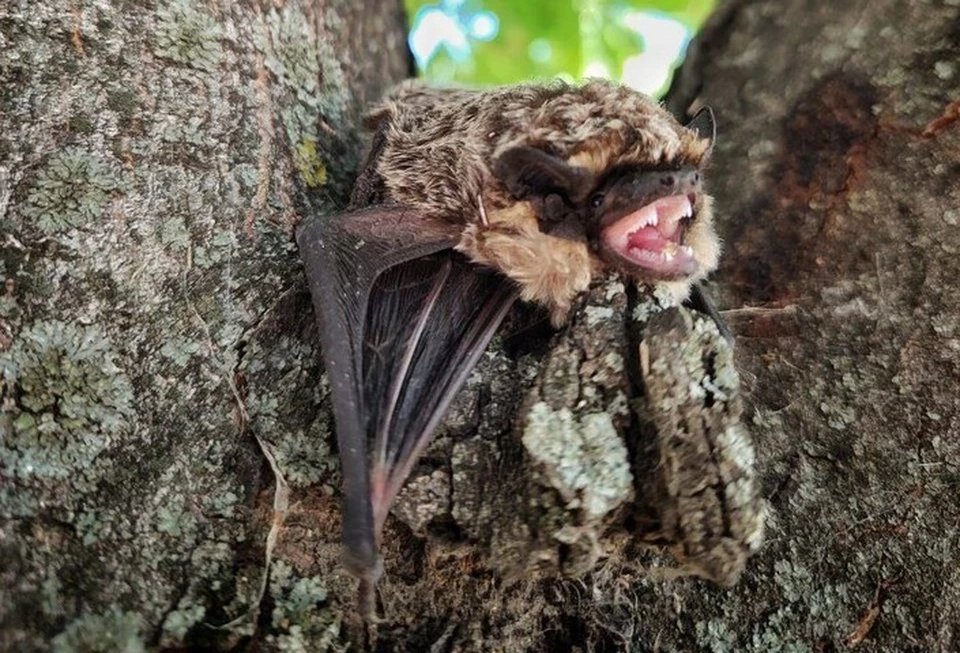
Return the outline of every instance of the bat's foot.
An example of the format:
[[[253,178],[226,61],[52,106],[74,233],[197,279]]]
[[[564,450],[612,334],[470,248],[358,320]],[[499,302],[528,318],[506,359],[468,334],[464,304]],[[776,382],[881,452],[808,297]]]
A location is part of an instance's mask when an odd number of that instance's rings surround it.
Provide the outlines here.
[[[369,556],[360,558],[354,556],[349,548],[345,548],[343,562],[348,571],[358,580],[358,588],[357,611],[366,623],[371,624],[382,623],[377,616],[376,585],[383,573],[383,559],[378,555],[374,554],[374,561],[371,565]]]
[[[376,602],[376,582],[372,582],[368,579],[361,579],[359,584],[358,593],[358,610],[365,622],[369,625],[377,625],[385,622],[385,620],[378,616],[376,612],[377,607]]]

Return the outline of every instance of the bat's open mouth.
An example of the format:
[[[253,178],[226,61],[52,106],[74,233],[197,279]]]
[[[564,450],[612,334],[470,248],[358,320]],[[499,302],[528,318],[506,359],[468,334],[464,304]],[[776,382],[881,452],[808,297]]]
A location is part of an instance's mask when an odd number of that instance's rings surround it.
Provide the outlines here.
[[[627,264],[641,268],[660,278],[674,278],[692,275],[697,269],[698,265],[691,247],[684,245],[685,230],[694,215],[693,208],[696,197],[692,195],[672,195],[660,198],[619,219],[601,232],[601,239],[606,249],[610,250]]]

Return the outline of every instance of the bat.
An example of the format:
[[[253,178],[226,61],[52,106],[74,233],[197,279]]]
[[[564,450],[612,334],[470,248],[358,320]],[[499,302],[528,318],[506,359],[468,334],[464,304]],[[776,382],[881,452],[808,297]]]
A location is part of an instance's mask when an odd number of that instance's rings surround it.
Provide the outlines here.
[[[437,89],[410,82],[401,85],[367,116],[375,135],[346,212],[308,221],[298,229],[297,238],[318,321],[324,362],[330,384],[343,477],[344,566],[359,579],[359,610],[368,621],[376,618],[375,586],[383,570],[377,544],[390,507],[446,411],[516,300],[544,306],[556,327],[562,324],[573,302],[597,273],[611,268],[638,282],[663,284],[681,300],[716,266],[721,246],[713,228],[711,199],[703,192],[702,173],[715,137],[712,113],[705,109],[685,127],[647,96],[611,82],[594,80],[582,84],[520,85],[484,90]]]

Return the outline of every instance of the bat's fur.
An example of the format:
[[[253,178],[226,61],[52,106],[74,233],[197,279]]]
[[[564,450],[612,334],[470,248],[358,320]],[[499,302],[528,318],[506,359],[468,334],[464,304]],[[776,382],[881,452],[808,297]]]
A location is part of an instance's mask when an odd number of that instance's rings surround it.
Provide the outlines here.
[[[380,127],[384,138],[376,172],[386,194],[385,201],[410,206],[464,225],[458,249],[479,263],[495,267],[521,285],[522,298],[551,307],[555,320],[562,320],[574,297],[588,287],[592,275],[604,265],[586,243],[541,233],[532,204],[515,200],[491,171],[492,162],[504,151],[521,144],[537,148],[598,174],[617,166],[630,164],[657,168],[682,165],[698,167],[703,164],[711,142],[679,124],[669,113],[646,96],[612,82],[592,80],[576,87],[560,83],[545,86],[523,85],[484,90],[436,89],[412,81],[401,85],[369,115],[370,125]],[[667,282],[676,295],[685,298],[691,284],[716,268],[720,245],[712,224],[711,203],[705,195],[695,208],[696,218],[685,237],[698,263],[698,272],[689,279]]]

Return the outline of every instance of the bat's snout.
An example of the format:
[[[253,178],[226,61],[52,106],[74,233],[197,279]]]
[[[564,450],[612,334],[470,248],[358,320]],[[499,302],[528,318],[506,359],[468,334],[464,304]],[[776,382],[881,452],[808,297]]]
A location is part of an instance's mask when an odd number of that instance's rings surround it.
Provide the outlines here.
[[[700,171],[691,167],[683,167],[675,170],[649,171],[640,173],[632,177],[628,184],[624,184],[622,200],[628,201],[632,200],[641,203],[646,203],[659,197],[670,195],[678,195],[687,196],[693,204],[697,195],[702,192],[702,183]]]
[[[668,189],[673,189],[675,194],[680,194],[699,193],[701,190],[701,176],[698,169],[686,167],[679,170],[662,172],[659,181],[661,186]]]
[[[687,240],[687,233],[698,218],[697,210],[703,203],[702,177],[699,170],[688,165],[665,170],[639,170],[622,175],[594,198],[593,203],[600,211],[598,226],[598,245],[601,257],[610,263],[651,279],[672,280],[687,278],[702,272],[703,258],[696,250],[700,242],[696,239]]]

